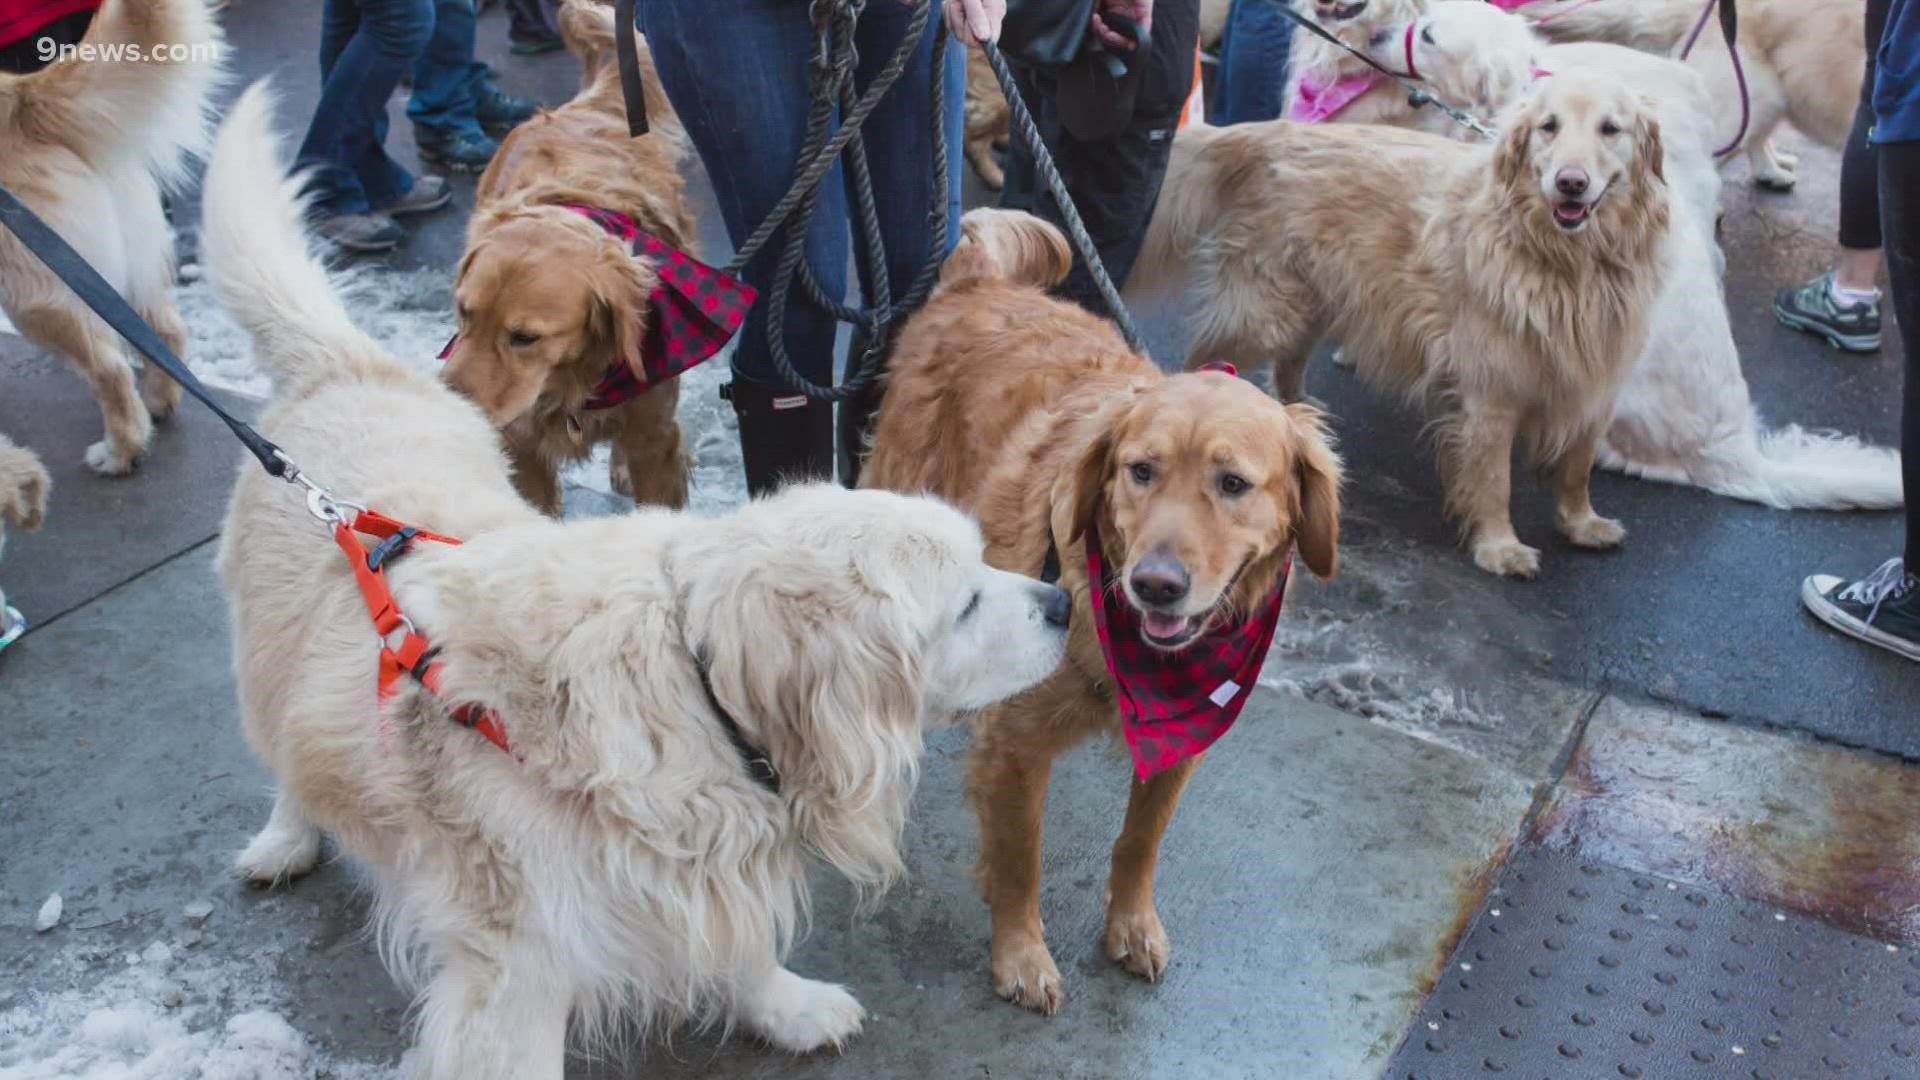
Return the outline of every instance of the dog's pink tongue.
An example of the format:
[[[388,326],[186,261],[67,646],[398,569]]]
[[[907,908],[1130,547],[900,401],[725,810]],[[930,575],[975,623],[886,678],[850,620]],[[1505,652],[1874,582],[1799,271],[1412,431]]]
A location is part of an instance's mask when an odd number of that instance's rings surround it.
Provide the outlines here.
[[[1169,640],[1177,637],[1186,630],[1189,620],[1186,616],[1146,613],[1143,617],[1143,627],[1151,637],[1162,640]]]

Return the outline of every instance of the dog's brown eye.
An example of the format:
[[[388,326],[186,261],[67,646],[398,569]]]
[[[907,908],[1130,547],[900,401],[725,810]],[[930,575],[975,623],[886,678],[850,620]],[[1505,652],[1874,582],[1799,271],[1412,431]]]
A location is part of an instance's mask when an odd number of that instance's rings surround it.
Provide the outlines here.
[[[509,335],[509,343],[512,348],[526,348],[540,341],[540,336],[522,331],[512,331]]]
[[[1220,476],[1218,483],[1220,491],[1225,495],[1231,497],[1240,495],[1250,489],[1251,485],[1248,481],[1237,475],[1230,473],[1225,473]]]
[[[1559,125],[1557,117],[1549,116],[1540,126],[1540,130],[1548,134],[1552,134],[1557,132]]]
[[[1154,477],[1154,470],[1152,464],[1142,462],[1133,464],[1129,468],[1130,474],[1135,483],[1144,486],[1150,484]]]
[[[1600,133],[1604,136],[1613,136],[1619,134],[1621,130],[1619,126],[1612,120],[1607,120],[1602,122],[1600,129]]]

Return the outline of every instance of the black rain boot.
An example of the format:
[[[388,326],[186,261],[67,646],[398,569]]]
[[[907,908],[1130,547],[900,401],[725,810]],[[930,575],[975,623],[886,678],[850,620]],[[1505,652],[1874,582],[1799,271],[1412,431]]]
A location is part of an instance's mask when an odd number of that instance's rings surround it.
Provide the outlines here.
[[[884,384],[877,379],[860,392],[839,403],[837,421],[837,456],[839,481],[849,489],[857,487],[873,430],[873,419],[882,399]],[[867,365],[877,363],[883,373],[891,353],[890,347],[880,349],[876,357],[867,357],[869,337],[861,332],[856,332],[850,344],[849,357],[864,370]]]
[[[832,479],[834,459],[833,407],[827,402],[815,402],[781,385],[753,379],[735,371],[731,382],[722,386],[720,395],[731,403],[737,416],[749,496],[757,497],[771,493],[787,482]]]

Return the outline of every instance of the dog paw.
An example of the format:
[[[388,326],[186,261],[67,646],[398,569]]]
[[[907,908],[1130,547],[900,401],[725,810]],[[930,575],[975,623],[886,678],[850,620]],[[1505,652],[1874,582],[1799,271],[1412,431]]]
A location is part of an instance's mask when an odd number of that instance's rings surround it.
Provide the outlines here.
[[[1797,185],[1797,175],[1785,169],[1769,169],[1756,173],[1753,177],[1754,185],[1763,190],[1776,193],[1791,193]]]
[[[752,1004],[749,1020],[753,1028],[772,1045],[792,1053],[806,1053],[830,1047],[838,1049],[861,1031],[865,1013],[858,1001],[841,986],[804,978],[781,967],[773,975]]]
[[[1485,571],[1503,576],[1524,579],[1532,579],[1538,575],[1540,554],[1538,550],[1512,539],[1475,543],[1473,550],[1473,558],[1476,565]]]
[[[303,825],[295,828],[267,828],[258,834],[235,861],[235,872],[252,885],[263,888],[271,887],[312,871],[318,862],[321,849],[321,832],[310,826]]]
[[[1570,520],[1563,520],[1559,523],[1560,531],[1569,541],[1578,546],[1591,549],[1611,549],[1622,543],[1626,536],[1626,531],[1623,525],[1617,520],[1590,514],[1581,518]]]
[[[1131,973],[1150,982],[1158,982],[1165,973],[1169,963],[1170,942],[1156,911],[1150,910],[1137,913],[1109,913],[1105,935],[1105,946],[1108,957]]]
[[[24,474],[17,482],[0,491],[0,521],[9,522],[26,531],[36,530],[45,518],[50,482],[48,475],[37,459],[28,457],[21,467]]]
[[[992,974],[995,991],[1000,997],[1048,1016],[1056,1013],[1063,999],[1061,976],[1044,942],[1035,939],[1016,945],[995,948],[992,964]]]
[[[84,454],[84,463],[96,474],[104,476],[123,476],[132,472],[138,460],[138,452],[117,449],[106,439],[88,446]]]
[[[151,418],[156,421],[165,421],[173,416],[181,399],[182,391],[180,385],[160,371],[156,366],[149,364],[143,371],[139,390],[141,399]]]

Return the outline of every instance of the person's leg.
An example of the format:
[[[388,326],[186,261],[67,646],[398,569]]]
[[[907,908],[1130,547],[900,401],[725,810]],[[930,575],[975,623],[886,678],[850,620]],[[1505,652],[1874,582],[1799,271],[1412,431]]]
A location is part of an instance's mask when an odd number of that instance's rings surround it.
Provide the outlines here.
[[[481,133],[475,113],[477,91],[487,69],[476,60],[476,12],[473,0],[433,0],[433,29],[425,49],[413,66],[413,89],[405,112],[417,129],[429,129],[438,134],[461,130]]]
[[[915,56],[861,128],[870,166],[875,209],[885,249],[889,298],[896,307],[905,301],[930,260],[941,261],[957,241],[964,128],[965,52],[959,43],[947,37],[942,57],[942,110],[937,124],[947,152],[944,171],[934,177],[932,62],[939,12],[935,9]],[[897,50],[911,24],[912,10],[905,5],[869,5],[861,19],[855,85],[863,90]],[[879,404],[880,389],[876,384],[870,392],[841,403],[838,413],[838,461],[840,482],[852,487],[856,482],[873,412]],[[856,235],[853,241],[864,303],[871,303],[873,274],[862,240]],[[858,334],[849,353],[849,369],[872,347],[881,350],[876,362],[884,364],[888,342],[871,342]],[[857,206],[849,172],[847,198],[849,207]],[[944,225],[944,236],[935,238],[935,221]]]
[[[1920,490],[1920,142],[1897,142],[1878,146],[1879,190],[1890,297],[1901,333],[1905,364],[1901,452],[1904,484],[1908,493],[1904,552],[1862,579],[1849,581],[1828,575],[1811,575],[1802,585],[1802,600],[1812,613],[1840,631],[1920,662],[1920,501],[1911,497]]]
[[[549,10],[549,0],[508,0],[507,6],[510,20],[509,37],[511,51],[520,55],[536,55],[565,47]]]
[[[1866,67],[1861,97],[1843,155],[1840,175],[1839,248],[1832,269],[1804,284],[1779,291],[1774,306],[1776,317],[1786,326],[1822,337],[1837,348],[1859,352],[1877,352],[1881,343],[1880,292],[1877,286],[1883,262],[1876,148],[1868,138],[1874,119],[1871,101],[1876,72],[1874,58],[1892,0],[1867,0],[1865,13]]]
[[[323,74],[322,92],[297,158],[300,167],[313,169],[316,208],[325,216],[366,215],[376,201],[392,201],[411,188],[411,177],[387,156],[379,143],[384,134],[387,102],[400,77],[425,46],[433,24],[430,0],[327,0],[323,12],[321,59]]]
[[[1149,65],[1139,89],[1132,123],[1111,139],[1087,144],[1062,131],[1058,140],[1049,143],[1069,191],[1115,287],[1123,287],[1140,250],[1164,178],[1176,125],[1192,86],[1198,23],[1198,0],[1166,0],[1155,4]],[[1060,292],[1093,312],[1107,312],[1088,268],[1076,253],[1076,266]],[[1036,201],[1041,216],[1058,223],[1064,219],[1042,184]]]
[[[709,175],[726,228],[734,245],[742,244],[784,194],[796,170],[807,126],[808,64],[815,41],[805,5],[786,0],[651,0],[645,5],[648,39],[661,80]],[[784,228],[751,260],[742,277],[762,293],[736,339],[730,399],[739,418],[748,486],[756,494],[772,490],[781,480],[829,478],[833,471],[833,409],[801,396],[776,373],[767,339],[768,289],[786,239]],[[848,254],[842,186],[837,172],[827,175],[807,237],[806,258],[828,295],[844,296]],[[836,323],[808,302],[796,284],[785,307],[785,344],[793,367],[807,380],[823,386],[832,380]]]
[[[1232,0],[1221,50],[1212,123],[1222,125],[1278,119],[1284,108],[1284,91],[1295,24],[1280,11],[1277,0]]]

